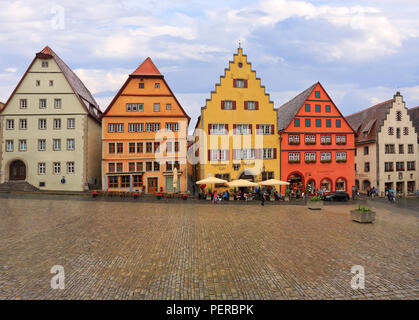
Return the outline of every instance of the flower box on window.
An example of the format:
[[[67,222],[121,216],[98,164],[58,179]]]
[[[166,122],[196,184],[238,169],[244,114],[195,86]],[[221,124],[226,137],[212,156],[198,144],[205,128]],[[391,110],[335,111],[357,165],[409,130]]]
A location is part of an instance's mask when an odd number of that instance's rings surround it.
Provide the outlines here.
[[[315,145],[316,143],[317,142],[310,141],[306,141],[305,144],[308,145]]]
[[[331,145],[331,142],[321,142],[321,145]]]
[[[300,163],[300,160],[288,160],[289,163]]]
[[[344,163],[348,161],[345,159],[337,159],[336,162]]]
[[[314,163],[317,161],[315,160],[305,160],[305,163]]]
[[[346,145],[346,141],[340,141],[335,143],[338,145]]]
[[[322,163],[331,163],[331,160],[329,159],[324,159],[319,161]]]
[[[291,141],[290,140],[289,145],[299,145],[300,143],[300,141]]]

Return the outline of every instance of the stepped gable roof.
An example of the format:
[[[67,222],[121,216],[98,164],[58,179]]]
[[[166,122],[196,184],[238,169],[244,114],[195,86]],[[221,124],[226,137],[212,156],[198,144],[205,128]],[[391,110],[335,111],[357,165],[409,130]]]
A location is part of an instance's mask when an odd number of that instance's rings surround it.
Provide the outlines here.
[[[6,108],[10,100],[23,80],[37,58],[44,59],[53,59],[57,64],[66,79],[81,103],[86,110],[90,116],[99,121],[100,116],[102,112],[94,98],[90,92],[83,83],[78,77],[65,63],[48,45],[43,50],[37,53],[36,56],[28,68],[13,92],[6,103],[7,104],[3,107]]]
[[[318,83],[317,82],[299,94],[295,97],[278,108],[277,116],[278,118],[278,131],[283,130],[287,128],[290,123],[302,106],[307,99]]]
[[[411,121],[412,121],[412,123],[415,128],[416,132],[418,135],[418,141],[419,139],[419,106],[416,107],[408,109],[408,113]]]
[[[379,129],[382,125],[385,119],[386,115],[391,107],[394,100],[392,99],[378,104],[353,114],[346,117],[346,119],[350,125],[356,133],[356,143],[365,142],[375,142],[377,138],[377,133]]]

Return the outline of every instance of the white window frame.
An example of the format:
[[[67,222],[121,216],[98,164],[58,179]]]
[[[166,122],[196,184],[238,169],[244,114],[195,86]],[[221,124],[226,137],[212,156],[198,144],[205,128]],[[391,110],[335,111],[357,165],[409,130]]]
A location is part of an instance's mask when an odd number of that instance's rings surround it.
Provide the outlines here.
[[[27,119],[19,119],[19,129],[22,130],[27,130]]]
[[[19,142],[19,150],[20,152],[24,152],[27,151],[27,140],[25,139],[20,139]]]
[[[212,149],[214,150],[210,150],[211,161],[226,161],[227,150],[221,149]]]
[[[71,161],[67,162],[67,173],[70,174],[74,174],[75,172],[75,163],[74,161]]]
[[[227,110],[233,110],[233,101],[231,100],[225,100],[224,103],[224,109]]]
[[[62,107],[62,100],[61,98],[58,98],[54,99],[54,108],[57,109],[61,109]]]
[[[245,86],[245,80],[243,79],[236,79],[236,88],[244,88]]]
[[[156,112],[160,112],[160,103],[154,103],[153,106],[153,111]]]
[[[53,139],[53,151],[60,151],[61,149],[61,139]]]
[[[42,109],[46,109],[47,107],[47,99],[43,98],[44,99],[39,99],[39,108]]]
[[[116,132],[120,133],[124,132],[124,124],[119,123],[117,124],[116,125]]]
[[[67,128],[70,129],[75,129],[75,120],[74,118],[70,118],[68,119],[67,120]]]
[[[9,130],[14,130],[14,119],[7,119],[6,122],[6,129]]]
[[[62,129],[61,128],[61,119],[54,119],[53,122],[53,129],[58,130]]]
[[[67,150],[72,151],[76,150],[75,149],[75,140],[74,138],[71,138],[67,139]]]
[[[14,140],[6,140],[6,152],[13,152],[14,150]]]
[[[320,156],[321,161],[327,161],[331,160],[331,152],[322,152],[321,151]]]
[[[256,110],[256,101],[247,101],[247,110]]]
[[[46,140],[44,139],[38,139],[38,151],[46,151]]]
[[[43,163],[38,163],[38,175],[45,175],[46,173],[46,163],[42,162]]]
[[[314,135],[309,134],[311,135],[305,135],[305,142],[308,143],[306,142],[311,143],[315,143],[315,140],[316,136]]]
[[[221,135],[226,134],[226,124],[222,123],[214,123],[212,124],[211,125],[211,130],[210,134],[215,135]]]
[[[57,175],[60,174],[61,174],[61,163],[59,162],[54,162],[53,165],[53,174]]]
[[[46,130],[47,128],[47,120],[45,119],[39,119],[39,129],[42,130]]]
[[[27,99],[20,99],[20,109],[27,109]]]
[[[258,134],[263,135],[268,135],[272,134],[271,130],[271,126],[273,125],[270,124],[260,124],[259,126],[259,130]]]
[[[289,152],[288,156],[288,160],[291,161],[299,161],[300,159],[300,153],[298,152]]]
[[[274,159],[274,149],[272,148],[263,148],[263,159],[268,159],[266,160],[273,159]]]

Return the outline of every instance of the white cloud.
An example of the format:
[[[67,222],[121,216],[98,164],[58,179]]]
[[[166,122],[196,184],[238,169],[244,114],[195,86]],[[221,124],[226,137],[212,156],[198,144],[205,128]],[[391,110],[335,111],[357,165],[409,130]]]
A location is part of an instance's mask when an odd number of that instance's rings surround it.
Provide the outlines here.
[[[117,91],[121,87],[128,77],[128,76],[134,69],[132,70],[117,69],[111,70],[83,69],[75,69],[74,71],[92,93],[93,94],[110,91]]]

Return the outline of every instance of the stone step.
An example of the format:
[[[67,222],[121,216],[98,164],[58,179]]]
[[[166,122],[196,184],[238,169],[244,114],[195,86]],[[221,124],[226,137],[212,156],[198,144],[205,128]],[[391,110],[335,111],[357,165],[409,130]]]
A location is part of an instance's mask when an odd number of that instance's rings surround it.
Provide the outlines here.
[[[11,182],[10,181],[0,185],[0,191],[6,192],[19,191],[27,192],[34,191],[39,191],[39,189],[37,188],[25,181],[15,181]]]

